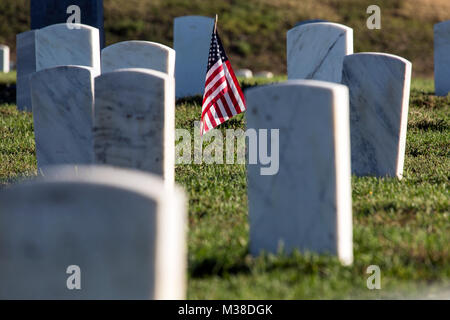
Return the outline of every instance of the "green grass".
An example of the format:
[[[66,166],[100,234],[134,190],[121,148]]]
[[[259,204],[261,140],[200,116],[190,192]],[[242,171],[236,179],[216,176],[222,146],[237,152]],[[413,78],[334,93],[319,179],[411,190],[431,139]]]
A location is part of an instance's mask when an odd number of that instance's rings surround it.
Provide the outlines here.
[[[189,198],[189,225],[188,244],[189,274],[188,297],[192,299],[236,299],[373,298],[422,297],[430,291],[450,286],[450,215],[449,211],[450,125],[450,97],[434,97],[432,81],[415,79],[412,84],[404,177],[402,181],[387,178],[381,179],[370,177],[352,178],[355,263],[350,267],[342,267],[334,257],[307,253],[296,253],[290,256],[282,254],[251,257],[248,252],[248,235],[246,183],[246,170],[244,165],[176,165],[176,181],[184,187]],[[30,114],[16,111],[14,105],[1,105],[0,110],[0,180],[3,186],[19,176],[35,173],[36,166],[32,119]],[[199,97],[178,102],[176,112],[177,128],[193,129],[194,121],[199,121],[201,108]],[[367,268],[371,264],[379,265],[382,273],[382,290],[371,291],[366,288]],[[245,115],[240,115],[221,126],[221,131],[230,128],[244,128]],[[246,80],[246,85],[255,85],[255,80]],[[285,78],[278,77],[264,82],[278,81]]]
[[[12,71],[8,73],[0,73],[0,85],[15,84],[16,82],[16,71]]]

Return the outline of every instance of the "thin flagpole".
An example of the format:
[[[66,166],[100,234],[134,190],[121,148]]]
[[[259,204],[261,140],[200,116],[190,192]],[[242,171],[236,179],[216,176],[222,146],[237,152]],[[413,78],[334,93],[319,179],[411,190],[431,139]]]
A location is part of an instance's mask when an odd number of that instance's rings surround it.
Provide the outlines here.
[[[218,20],[218,14],[216,14],[215,21],[214,29],[214,33],[216,33]]]

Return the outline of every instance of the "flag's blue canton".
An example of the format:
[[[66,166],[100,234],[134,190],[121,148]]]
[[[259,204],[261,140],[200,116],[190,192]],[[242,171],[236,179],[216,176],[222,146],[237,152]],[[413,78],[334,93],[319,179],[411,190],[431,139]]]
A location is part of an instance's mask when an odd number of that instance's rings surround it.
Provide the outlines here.
[[[219,60],[219,57],[221,59],[224,64],[228,59],[224,49],[220,38],[217,32],[215,33],[214,33],[212,38],[211,43],[209,54],[208,65],[208,72],[213,65]]]

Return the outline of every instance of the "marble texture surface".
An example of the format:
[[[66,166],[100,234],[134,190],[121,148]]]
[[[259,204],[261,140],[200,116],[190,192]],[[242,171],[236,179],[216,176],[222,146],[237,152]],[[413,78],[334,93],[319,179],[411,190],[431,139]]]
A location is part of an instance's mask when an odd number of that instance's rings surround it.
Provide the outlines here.
[[[113,71],[124,68],[146,68],[166,73],[170,76],[174,77],[175,67],[175,50],[159,43],[144,41],[126,41],[111,45],[102,50],[101,57],[102,69],[102,73],[112,72]]]
[[[197,95],[203,95],[205,87],[205,79],[206,75],[208,58],[212,34],[214,26],[214,19],[208,17],[196,16],[183,16],[174,19],[174,48],[177,53],[175,74],[176,82],[176,98]]]
[[[174,78],[157,71],[146,69],[119,69],[121,70],[103,74],[95,79],[95,111],[94,146],[96,163],[138,169],[163,176],[168,185],[174,184],[175,142],[175,111]]]
[[[62,66],[40,71],[31,76],[31,89],[36,147],[36,152],[38,168],[42,171],[44,166],[67,164],[92,164],[94,159],[92,130],[93,126],[94,94],[93,88],[94,78],[98,75],[92,68],[76,66]]]
[[[349,87],[350,95],[351,139],[352,163],[352,172],[359,176],[371,175],[381,177],[387,176],[401,178],[403,171],[406,137],[411,75],[411,63],[405,59],[394,55],[379,53],[359,53],[345,57],[344,62],[342,82]]]
[[[450,91],[450,24],[450,20],[443,22],[439,23],[434,26],[434,65],[435,87],[436,95],[441,96],[446,96]]]
[[[31,8],[30,12],[31,20],[31,29],[40,29],[55,24],[66,23],[71,14],[67,14],[67,8],[72,5],[77,5],[80,9],[80,16],[81,20],[80,23],[97,28],[100,32],[100,43],[101,47],[104,47],[105,40],[104,33],[104,19],[103,0],[31,0],[30,6]]]
[[[260,165],[248,165],[248,193],[250,228],[250,251],[254,256],[263,251],[275,253],[281,248],[288,253],[296,249],[337,255],[342,263],[346,265],[351,264],[353,259],[352,238],[352,224],[349,113],[348,89],[342,85],[312,80],[291,80],[283,83],[252,88],[246,91],[247,111],[247,129],[279,129],[279,172],[275,175],[260,175]],[[273,109],[282,110],[274,116]]]
[[[0,72],[4,73],[8,73],[10,70],[10,49],[8,46],[4,45],[0,45]]]
[[[32,111],[30,84],[30,76],[36,72],[36,51],[35,44],[36,30],[19,33],[16,37],[17,65],[16,96],[16,102],[18,110],[27,111]]]
[[[77,25],[80,29],[69,29],[65,23],[48,26],[36,31],[36,67],[37,71],[58,66],[71,65],[77,65],[90,67],[99,72],[101,71],[100,58],[99,31],[95,28],[85,25]]]
[[[108,167],[54,167],[43,177],[0,191],[0,290],[0,299],[159,299],[185,299],[186,247],[185,235],[186,225],[185,197],[180,189],[165,189],[161,179],[147,173]],[[65,272],[71,264],[81,268],[81,290],[68,290],[66,283],[71,274]]]
[[[288,79],[310,79],[327,81],[339,83],[341,82],[343,58],[347,55],[353,53],[353,29],[346,26],[334,23],[319,22],[300,25],[288,31],[287,36],[287,59]]]

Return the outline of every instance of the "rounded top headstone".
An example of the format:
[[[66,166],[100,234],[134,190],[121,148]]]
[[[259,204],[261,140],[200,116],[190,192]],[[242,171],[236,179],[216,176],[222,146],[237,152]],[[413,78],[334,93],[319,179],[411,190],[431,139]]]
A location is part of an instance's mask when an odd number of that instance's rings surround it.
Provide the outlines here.
[[[312,20],[307,20],[301,21],[296,23],[294,27],[295,27],[311,23],[330,22],[326,20],[316,19],[310,19]]]
[[[412,63],[408,60],[400,56],[399,56],[392,54],[385,53],[379,52],[358,52],[360,53],[355,53],[344,57],[344,63],[346,63],[346,60],[359,59],[364,59],[376,57],[381,58],[389,59],[393,61],[397,61],[410,66]]]
[[[332,28],[344,30],[349,31],[353,31],[353,29],[345,25],[329,22],[316,22],[312,23],[308,23],[296,25],[295,27],[289,30],[288,29],[288,34],[297,30],[302,30],[306,28],[310,29],[311,28],[319,28],[323,29],[328,28]]]
[[[70,184],[77,183],[108,186],[110,187],[129,190],[152,198],[160,198],[167,194],[167,191],[174,192],[179,196],[184,197],[184,193],[182,189],[177,186],[168,189],[168,185],[164,183],[163,179],[159,176],[151,173],[132,169],[122,168],[104,165],[63,165],[59,166],[52,166],[46,167],[45,176],[39,176],[33,179],[25,180],[24,184],[37,183],[43,184],[52,183]]]
[[[123,68],[146,68],[167,73],[172,76],[174,76],[175,63],[175,50],[169,47],[159,43],[146,41],[135,40],[131,41],[124,41],[113,44],[103,49],[101,53],[102,57],[102,72],[109,72]]]

